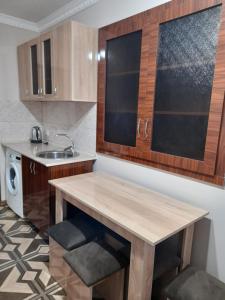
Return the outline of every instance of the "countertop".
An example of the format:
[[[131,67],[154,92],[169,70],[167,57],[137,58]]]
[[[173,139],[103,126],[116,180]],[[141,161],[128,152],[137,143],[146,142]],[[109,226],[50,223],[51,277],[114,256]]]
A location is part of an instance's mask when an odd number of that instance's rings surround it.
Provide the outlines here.
[[[47,167],[51,167],[54,166],[81,162],[85,161],[96,160],[96,155],[95,155],[79,152],[79,156],[73,158],[65,159],[56,159],[58,160],[50,159],[46,159],[37,157],[36,155],[38,152],[50,150],[62,150],[63,148],[64,147],[57,146],[50,144],[46,145],[42,144],[32,144],[29,142],[21,142],[19,143],[3,143],[3,147],[4,146],[13,150],[21,154],[22,155],[27,157]]]
[[[195,207],[167,196],[108,174],[99,172],[85,174],[59,179],[51,180],[48,182],[64,194],[61,196],[67,199],[65,195],[70,196],[70,203],[76,205],[77,203],[90,209],[102,217],[106,218],[118,226],[122,228],[152,245],[156,245],[162,241],[193,224],[208,214],[208,212],[200,208]]]

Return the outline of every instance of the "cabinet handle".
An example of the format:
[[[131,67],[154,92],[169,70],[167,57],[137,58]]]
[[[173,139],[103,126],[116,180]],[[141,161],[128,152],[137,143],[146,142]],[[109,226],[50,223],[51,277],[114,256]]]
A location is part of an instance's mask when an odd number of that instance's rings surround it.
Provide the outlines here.
[[[30,162],[30,167],[29,165],[30,171],[31,175],[33,171],[32,172],[32,168],[33,162]]]
[[[149,121],[147,120],[146,119],[145,124],[144,135],[144,139],[147,139],[148,135],[148,127]]]
[[[34,162],[33,165],[33,174],[36,175],[36,166]]]
[[[141,119],[138,120],[137,131],[137,136],[140,137],[140,129],[141,123]]]
[[[43,95],[43,89],[41,88],[39,89],[38,90],[38,95],[41,96]]]

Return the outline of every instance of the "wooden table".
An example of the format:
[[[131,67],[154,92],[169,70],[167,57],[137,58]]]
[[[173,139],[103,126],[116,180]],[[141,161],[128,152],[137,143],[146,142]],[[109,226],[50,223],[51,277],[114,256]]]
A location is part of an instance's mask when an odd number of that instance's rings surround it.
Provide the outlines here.
[[[182,251],[182,268],[186,267],[190,261],[194,228],[194,224],[208,214],[204,209],[197,208],[161,194],[104,173],[95,172],[76,176],[53,180],[49,181],[56,189],[56,222],[61,222],[63,219],[63,199],[77,207],[131,242],[131,251],[130,266],[128,300],[147,300],[151,299],[153,273],[155,250],[155,246],[162,241],[184,229]]]

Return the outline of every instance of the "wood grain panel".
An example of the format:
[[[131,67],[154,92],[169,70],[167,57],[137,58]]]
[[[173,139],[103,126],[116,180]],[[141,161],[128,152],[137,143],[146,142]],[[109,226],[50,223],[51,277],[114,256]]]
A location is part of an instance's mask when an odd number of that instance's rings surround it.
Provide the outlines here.
[[[84,284],[76,273],[70,268],[70,274],[67,280],[66,287],[66,295],[67,295],[66,299],[69,300],[75,300],[73,299],[80,300],[92,300],[93,292],[93,291],[92,287],[88,287]]]
[[[131,244],[131,257],[129,277],[128,298],[130,300],[147,300],[151,299],[152,287],[154,268],[155,251],[155,247],[149,245],[141,240],[137,239]],[[141,276],[137,276],[138,273]]]
[[[93,167],[93,161],[88,161],[57,166],[49,167],[48,168],[43,165],[36,162],[24,156],[22,158],[23,186],[24,208],[24,214],[38,229],[45,232],[50,225],[55,223],[55,189],[48,184],[48,180],[64,177],[80,174],[91,172]]]
[[[37,54],[38,72],[38,87],[40,90],[43,86],[42,68],[41,47],[40,41],[40,37],[37,37],[37,38],[30,40],[32,41],[27,42],[28,50],[27,64],[29,69],[29,72],[30,80],[28,81],[30,86],[29,88],[30,92],[29,99],[26,100],[37,101],[35,100],[39,101],[43,100],[43,96],[42,94],[34,95],[33,92],[32,72],[31,55],[31,48],[33,45],[37,45]]]
[[[141,30],[142,32],[141,59],[139,85],[140,86],[139,91],[138,101],[139,105],[145,98],[145,89],[144,80],[146,76],[146,71],[143,57],[147,55],[148,51],[149,44],[148,35],[144,25],[144,20],[143,16],[146,13],[143,13],[127,19],[121,22],[118,22],[103,28],[99,32],[99,51],[106,51],[106,45],[108,40],[121,36],[134,32]],[[103,149],[106,151],[111,151],[115,153],[119,153],[122,155],[128,155],[133,157],[137,156],[138,149],[142,144],[142,138],[137,137],[136,147],[132,147],[115,144],[104,141],[104,114],[105,108],[106,66],[106,62],[105,58],[101,57],[98,68],[98,107],[97,138],[97,150]],[[138,108],[138,119],[141,113]]]
[[[56,49],[54,44],[53,42],[54,36],[53,38],[53,33],[54,32],[51,31],[41,34],[40,39],[41,58],[40,70],[41,68],[42,91],[44,100],[50,100],[54,97],[55,93],[54,94],[55,81],[54,62],[55,64],[54,55],[55,49]],[[47,41],[45,40],[50,40],[50,45],[51,65],[51,76],[52,88],[52,92],[51,94],[47,94],[46,92],[45,73],[45,66],[44,47],[44,41]]]
[[[144,150],[144,155],[140,153],[139,158],[180,169],[197,173],[211,176],[215,175],[215,171],[217,155],[218,144],[220,133],[220,127],[223,107],[225,84],[225,61],[221,58],[224,57],[225,41],[225,9],[223,1],[205,0],[198,1],[190,0],[186,0],[184,1],[172,1],[164,5],[149,11],[148,12],[148,17],[151,40],[151,46],[149,54],[149,59],[148,66],[149,72],[147,78],[148,99],[147,101],[151,112],[150,119],[153,120],[153,112],[155,93],[156,73],[152,70],[156,70],[157,58],[157,51],[159,39],[158,33],[160,24],[187,15],[212,7],[219,4],[222,4],[222,11],[216,59],[215,74],[214,78],[208,127],[205,152],[204,161],[200,161],[156,152],[150,150],[152,131],[152,126],[149,126],[149,134],[148,145]],[[143,111],[146,111],[146,107],[142,107]]]
[[[106,279],[101,283],[100,283],[96,286],[94,288],[97,292],[97,294],[101,296],[103,299],[110,300],[122,300],[124,299],[123,294],[124,296],[124,286],[125,274],[124,269],[112,275],[107,279]]]
[[[104,141],[104,110],[106,74],[106,63],[104,59],[99,62],[98,85],[98,114],[97,137],[97,151],[103,153],[144,164],[160,169],[220,185],[224,185],[225,161],[224,149],[225,147],[225,131],[224,118],[222,124],[225,84],[225,45],[225,9],[224,0],[174,0],[167,3],[127,19],[102,28],[99,35],[99,50],[105,49],[107,40],[127,32],[133,31],[139,26],[143,30],[142,53],[140,80],[139,101],[138,116],[141,120],[141,125],[140,136],[136,141],[136,147],[127,147],[120,145],[111,144]],[[212,94],[204,160],[202,161],[151,151],[153,117],[156,77],[157,60],[159,36],[159,27],[161,23],[165,22],[212,7],[218,5],[222,5],[221,21],[218,42],[215,71]]]
[[[49,221],[50,210],[49,203],[49,194],[48,179],[49,175],[48,172],[48,168],[28,158],[23,156],[22,159],[23,188],[23,194],[24,216],[26,217],[39,229],[42,231],[46,231]]]
[[[133,235],[154,246],[174,234],[182,230],[208,214],[205,210],[200,209],[159,193],[155,192],[106,173],[98,172],[92,172],[92,173],[52,180],[50,182],[55,188],[63,193],[61,196],[67,201],[84,211],[88,214],[92,213],[91,216],[95,218],[99,215],[104,218],[97,220],[102,223],[107,222],[105,219],[113,222],[104,225],[121,235],[117,227],[121,228],[130,233],[132,235],[126,237],[129,241]],[[121,234],[124,236],[124,232]]]
[[[30,100],[29,99],[29,97],[31,92],[30,88],[31,86],[30,79],[31,81],[30,66],[30,60],[28,59],[29,55],[29,47],[27,43],[25,43],[17,48],[18,65],[19,81],[20,97],[22,101]]]
[[[66,252],[66,250],[53,239],[49,236],[49,271],[52,277],[65,289],[66,287],[67,278],[70,274],[71,270],[69,266],[65,261],[63,257]]]
[[[21,100],[54,101],[72,101],[97,102],[97,63],[98,41],[98,30],[73,21],[69,21],[56,26],[49,31],[40,35],[38,38],[28,42],[28,47],[36,44],[38,48],[39,89],[42,88],[44,94],[36,95],[32,95],[31,85],[29,98],[22,95]],[[43,47],[42,42],[46,39],[51,39],[52,94],[45,94],[44,69],[44,62]],[[30,55],[24,53],[20,47],[18,51],[19,55],[19,70],[25,70],[28,64],[31,69],[30,59]],[[23,90],[24,82],[24,73],[20,71],[21,91]],[[29,80],[31,83],[31,70],[29,70]],[[27,88],[24,89],[26,92]]]
[[[185,229],[183,235],[183,239],[181,255],[182,262],[181,263],[181,270],[185,269],[189,264],[190,266],[191,258],[192,249],[194,230],[195,226],[193,223],[192,225]]]
[[[54,49],[53,58],[53,68],[54,80],[53,89],[55,89],[54,100],[72,100],[72,70],[71,66],[72,56],[72,43],[71,39],[72,35],[72,22],[66,22],[60,26],[56,27],[53,31],[53,45]]]
[[[72,54],[73,56],[71,68],[72,68],[72,99],[74,100],[92,102],[97,102],[97,69],[98,63],[97,59],[98,47],[98,30],[93,28],[88,27],[82,24],[76,22],[72,22]]]

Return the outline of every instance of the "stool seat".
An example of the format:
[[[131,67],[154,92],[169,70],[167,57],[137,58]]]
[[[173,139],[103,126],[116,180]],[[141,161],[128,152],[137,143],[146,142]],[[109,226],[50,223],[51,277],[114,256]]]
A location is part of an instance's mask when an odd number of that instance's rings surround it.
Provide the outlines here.
[[[93,286],[107,277],[120,270],[126,267],[130,262],[118,251],[116,251],[104,241],[93,241],[84,245],[65,254],[64,258],[71,268],[80,278],[84,282],[87,287]]]
[[[51,227],[48,231],[50,237],[52,238],[66,250],[69,251],[78,247],[88,242],[93,239],[99,234],[100,228],[96,221],[81,213],[79,213],[74,219],[66,220],[55,225]]]
[[[165,289],[165,295],[168,299],[173,300],[225,300],[225,284],[212,276],[203,271],[197,269],[193,267],[189,267],[177,276]]]

